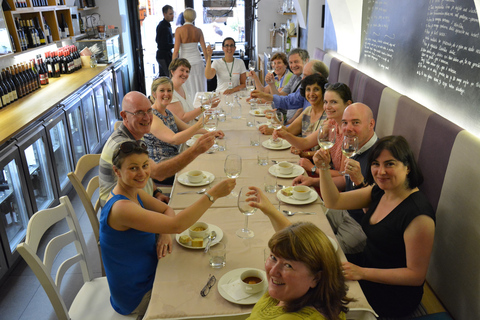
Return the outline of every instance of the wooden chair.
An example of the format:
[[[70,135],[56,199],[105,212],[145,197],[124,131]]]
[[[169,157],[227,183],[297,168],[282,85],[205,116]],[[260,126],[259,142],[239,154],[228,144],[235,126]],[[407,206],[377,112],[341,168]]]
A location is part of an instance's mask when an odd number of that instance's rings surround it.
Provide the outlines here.
[[[94,278],[87,257],[86,244],[75,213],[68,197],[64,196],[59,199],[61,204],[56,207],[39,211],[31,217],[27,229],[26,240],[17,246],[17,250],[33,271],[47,294],[59,320],[77,319],[81,320],[114,319],[136,319],[136,315],[123,316],[115,312],[110,303],[110,294],[106,277]],[[67,270],[78,262],[82,272],[84,282],[68,311],[65,302],[60,294],[60,290],[63,278]],[[48,242],[43,253],[43,261],[39,258],[38,251],[40,241],[48,229],[65,218],[69,229],[64,233],[55,237]],[[63,248],[71,243],[75,245],[76,250],[73,254],[62,261],[57,270],[52,270],[57,255]]]
[[[83,185],[82,182],[86,174],[92,169],[99,166],[100,154],[86,154],[79,159],[75,171],[68,173],[68,177],[82,202],[89,219],[97,242],[102,270],[102,275],[106,275],[102,264],[99,237],[99,222],[97,214],[100,208],[100,204],[98,198],[94,206],[92,202],[92,196],[99,187],[99,179],[98,175],[95,176],[88,182],[86,190]]]

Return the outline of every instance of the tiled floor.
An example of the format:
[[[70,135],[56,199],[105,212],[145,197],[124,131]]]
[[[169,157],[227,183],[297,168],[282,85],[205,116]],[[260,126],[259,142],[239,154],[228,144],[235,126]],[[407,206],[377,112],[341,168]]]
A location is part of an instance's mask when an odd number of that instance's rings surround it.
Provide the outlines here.
[[[37,279],[31,270],[21,257],[21,260],[6,280],[0,287],[0,319],[11,320],[28,320],[26,319],[38,320],[57,319],[50,302],[45,292]],[[97,277],[101,276],[101,272],[100,261],[95,239],[91,225],[80,200],[72,188],[69,196],[78,218],[88,247],[88,254],[93,268],[94,276]],[[64,278],[61,289],[61,292],[68,308],[83,282],[80,269],[78,264],[69,270]],[[48,231],[48,238],[55,236],[65,229],[66,224],[59,223]],[[64,251],[72,248],[67,246],[59,254],[60,257]],[[96,174],[92,172],[91,175]]]

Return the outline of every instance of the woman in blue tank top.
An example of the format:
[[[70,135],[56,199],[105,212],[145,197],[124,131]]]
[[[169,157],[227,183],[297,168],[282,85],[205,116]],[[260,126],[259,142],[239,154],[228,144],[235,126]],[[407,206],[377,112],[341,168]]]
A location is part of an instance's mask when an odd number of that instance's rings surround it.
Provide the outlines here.
[[[216,199],[228,195],[235,186],[235,179],[224,180],[216,185],[197,201],[189,207],[175,215],[172,208],[142,190],[150,176],[149,158],[146,144],[142,141],[128,141],[121,144],[114,154],[112,159],[114,171],[118,179],[117,183],[101,212],[100,221],[100,241],[102,256],[111,295],[111,304],[118,313],[125,315],[133,313],[144,314],[147,306],[154,279],[158,259],[171,251],[171,234],[182,232],[197,221]],[[168,243],[163,246],[158,246],[154,234],[161,234],[158,243]]]

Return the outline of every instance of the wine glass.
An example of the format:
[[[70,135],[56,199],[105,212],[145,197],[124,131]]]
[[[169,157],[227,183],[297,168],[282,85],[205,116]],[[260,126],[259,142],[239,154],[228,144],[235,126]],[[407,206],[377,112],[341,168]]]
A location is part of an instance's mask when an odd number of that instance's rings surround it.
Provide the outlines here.
[[[319,145],[322,149],[327,150],[331,148],[335,144],[336,138],[336,127],[333,125],[327,122],[326,122],[318,129],[317,140]],[[325,167],[326,164],[321,165]]]
[[[204,115],[204,129],[209,132],[212,132],[217,130],[218,125],[218,121],[219,119],[217,113],[211,109],[209,110],[205,110]],[[218,150],[218,146],[215,138],[214,144],[210,149],[208,152],[212,153],[217,150]]]
[[[244,228],[242,228],[236,231],[236,235],[241,238],[246,239],[254,237],[254,232],[248,228],[248,216],[253,215],[257,208],[249,206],[249,202],[256,200],[255,195],[251,194],[251,190],[247,187],[242,187],[238,195],[238,203],[237,201],[238,208],[245,216],[245,224]]]
[[[255,91],[255,82],[253,78],[249,77],[247,77],[246,82],[246,90],[250,92],[251,93],[254,89]]]
[[[204,93],[201,99],[201,105],[204,109],[205,110],[209,110],[211,108],[212,102],[211,97],[209,93]]]
[[[343,155],[347,158],[352,158],[350,157],[354,156],[358,149],[359,145],[358,137],[356,136],[344,136],[342,144],[342,151]],[[347,175],[345,171],[345,170],[340,173],[346,176],[349,176]]]
[[[249,66],[248,66],[250,71],[254,71],[255,69],[255,61],[253,60],[249,60]]]
[[[269,73],[273,73],[274,71],[274,62],[269,59],[267,63],[267,72]]]
[[[271,123],[273,128],[279,130],[277,129],[281,129],[284,124],[284,115],[282,112],[278,111],[273,111],[271,114]]]
[[[235,154],[231,154],[226,157],[224,165],[224,169],[225,173],[228,178],[236,178],[240,176],[242,169],[242,159],[239,155]],[[233,190],[230,194],[230,196],[238,197],[237,196],[237,195]]]

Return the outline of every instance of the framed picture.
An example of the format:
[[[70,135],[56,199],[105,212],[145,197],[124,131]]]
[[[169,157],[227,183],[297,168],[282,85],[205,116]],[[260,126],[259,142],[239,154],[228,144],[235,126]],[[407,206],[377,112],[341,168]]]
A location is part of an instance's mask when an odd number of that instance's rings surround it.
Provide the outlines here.
[[[3,10],[1,6],[0,7],[0,56],[1,56],[14,53],[13,52],[11,38],[6,24]]]

